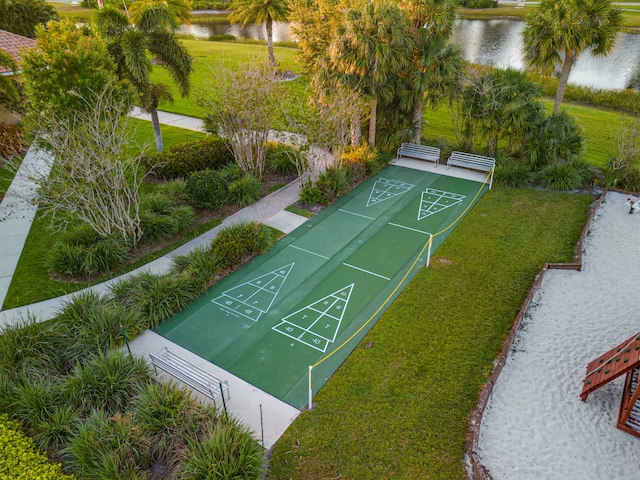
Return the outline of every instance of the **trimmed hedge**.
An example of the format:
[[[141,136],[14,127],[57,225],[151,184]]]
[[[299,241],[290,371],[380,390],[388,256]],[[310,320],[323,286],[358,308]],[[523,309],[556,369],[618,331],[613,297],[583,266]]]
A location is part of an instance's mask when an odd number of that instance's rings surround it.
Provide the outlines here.
[[[143,164],[149,169],[153,169],[154,176],[166,180],[181,178],[185,179],[195,172],[208,169],[215,170],[220,169],[235,161],[227,140],[216,137],[198,141],[185,143],[171,148],[163,152],[150,155],[143,160]]]
[[[23,433],[18,422],[10,420],[7,415],[0,415],[0,466],[1,478],[10,478],[16,480],[73,480],[75,477],[63,473],[59,464],[51,463],[47,457],[36,450],[33,440]]]

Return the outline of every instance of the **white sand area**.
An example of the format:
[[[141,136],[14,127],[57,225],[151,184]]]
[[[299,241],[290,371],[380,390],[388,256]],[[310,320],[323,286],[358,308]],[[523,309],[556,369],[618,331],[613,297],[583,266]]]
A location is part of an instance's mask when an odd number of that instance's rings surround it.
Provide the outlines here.
[[[584,246],[582,272],[555,270],[548,270],[516,337],[511,352],[494,388],[482,421],[478,453],[482,463],[494,480],[551,479],[640,479],[640,439],[616,428],[624,376],[590,394],[585,403],[579,399],[588,362],[640,331],[640,211],[631,216],[624,204],[626,195],[610,192],[596,214]]]

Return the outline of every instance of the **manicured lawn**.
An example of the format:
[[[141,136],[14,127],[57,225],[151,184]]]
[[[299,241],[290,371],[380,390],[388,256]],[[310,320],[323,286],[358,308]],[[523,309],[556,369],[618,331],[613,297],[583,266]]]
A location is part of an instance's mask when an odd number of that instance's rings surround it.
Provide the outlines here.
[[[476,404],[478,392],[490,372],[493,360],[535,277],[545,262],[571,261],[574,246],[586,218],[591,198],[587,196],[545,192],[531,189],[515,190],[498,187],[485,195],[436,253],[431,266],[421,271],[315,398],[315,409],[302,413],[276,445],[271,460],[271,479],[305,479],[334,478],[359,480],[388,478],[401,479],[464,479],[462,461],[469,414]]]

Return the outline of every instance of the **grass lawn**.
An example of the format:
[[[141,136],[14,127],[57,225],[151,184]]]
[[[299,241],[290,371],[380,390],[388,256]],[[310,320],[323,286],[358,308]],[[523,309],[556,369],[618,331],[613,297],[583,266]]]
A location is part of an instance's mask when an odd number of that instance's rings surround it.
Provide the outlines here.
[[[530,189],[516,190],[496,187],[485,195],[436,253],[429,268],[423,269],[399,297],[316,397],[314,410],[303,413],[276,444],[271,461],[271,479],[305,479],[334,478],[359,480],[388,478],[401,479],[465,479],[462,462],[469,415],[476,403],[478,392],[490,372],[494,358],[535,277],[545,262],[566,262],[572,259],[573,249],[586,218],[591,200],[589,196],[546,192]]]

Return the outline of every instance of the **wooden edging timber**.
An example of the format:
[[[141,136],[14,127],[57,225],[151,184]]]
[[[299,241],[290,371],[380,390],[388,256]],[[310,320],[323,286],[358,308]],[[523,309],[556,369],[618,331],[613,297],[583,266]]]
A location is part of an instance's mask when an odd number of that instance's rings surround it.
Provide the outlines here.
[[[491,480],[490,476],[483,466],[477,454],[479,441],[481,421],[494,385],[507,359],[517,332],[534,296],[538,289],[547,270],[553,269],[582,271],[582,257],[584,246],[584,241],[589,232],[594,217],[601,205],[605,200],[608,191],[616,191],[622,193],[630,193],[617,190],[605,190],[594,203],[580,236],[574,251],[574,258],[572,263],[546,263],[536,277],[504,341],[500,352],[493,363],[493,369],[487,381],[480,391],[477,405],[470,417],[465,450],[465,463],[467,467],[467,477],[472,480]]]

